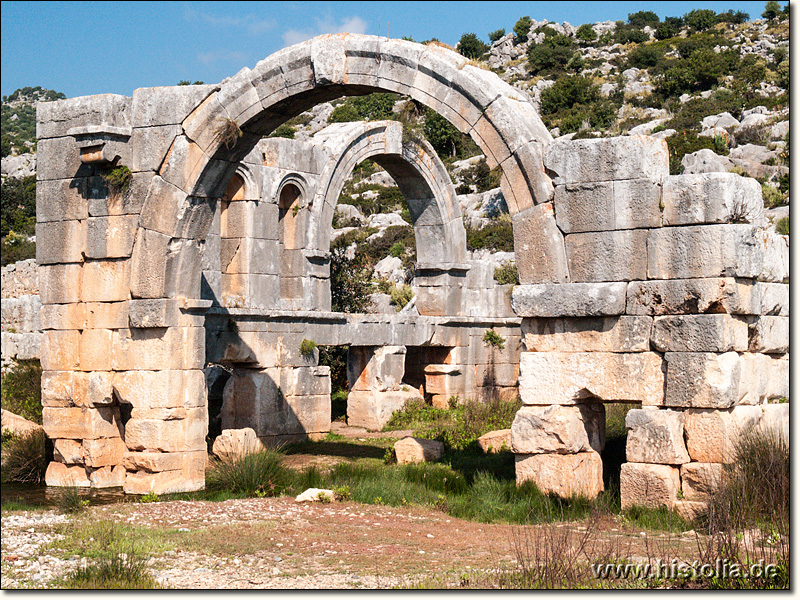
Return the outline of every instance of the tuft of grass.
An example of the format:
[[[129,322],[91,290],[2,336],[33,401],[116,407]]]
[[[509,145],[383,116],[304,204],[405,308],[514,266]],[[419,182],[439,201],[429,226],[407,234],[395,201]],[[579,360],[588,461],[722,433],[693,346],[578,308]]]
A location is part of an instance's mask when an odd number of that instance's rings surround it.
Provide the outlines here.
[[[109,190],[112,195],[125,194],[130,188],[132,177],[132,172],[128,166],[120,164],[103,175],[103,178],[108,186]]]
[[[483,339],[484,343],[490,345],[499,349],[504,349],[505,339],[494,331],[493,329],[490,329],[485,332]]]
[[[495,268],[494,273],[494,280],[501,284],[510,284],[519,285],[520,281],[518,272],[514,262],[508,262]]]
[[[316,348],[317,348],[317,344],[312,340],[306,339],[304,338],[301,343],[300,347],[300,351],[301,355],[308,357],[313,355]]]
[[[783,217],[778,220],[776,224],[776,231],[781,235],[789,235],[789,216]]]
[[[89,504],[89,500],[84,498],[79,488],[74,486],[69,486],[60,490],[57,504],[62,513],[74,514],[83,511]]]
[[[390,289],[391,303],[396,306],[396,311],[399,312],[410,302],[414,295],[413,287],[404,284],[399,288],[394,286]]]
[[[2,447],[2,473],[1,478],[3,482],[13,482],[29,484],[40,484],[44,482],[48,459],[48,442],[44,431],[38,430],[22,435],[4,436]]]
[[[242,130],[233,118],[224,118],[221,123],[217,131],[217,136],[220,142],[229,150],[234,147],[238,140],[242,135]]]
[[[228,461],[216,461],[207,475],[207,487],[211,490],[227,490],[247,496],[277,496],[281,494],[288,488],[292,481],[292,472],[283,464],[284,454],[275,450],[265,450],[245,455]]]
[[[665,507],[651,508],[635,505],[622,512],[622,516],[630,523],[634,526],[641,529],[651,529],[679,533],[691,529],[690,524],[677,513]]]

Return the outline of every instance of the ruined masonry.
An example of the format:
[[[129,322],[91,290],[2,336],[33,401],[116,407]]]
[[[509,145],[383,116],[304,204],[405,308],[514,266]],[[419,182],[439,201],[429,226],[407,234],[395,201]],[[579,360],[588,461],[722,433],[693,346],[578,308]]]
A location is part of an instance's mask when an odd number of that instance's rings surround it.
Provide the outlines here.
[[[317,345],[348,345],[348,422],[375,429],[409,399],[423,396],[441,406],[452,396],[481,398],[487,391],[519,392],[524,403],[510,430],[519,481],[532,480],[546,491],[594,496],[603,488],[604,402],[642,403],[628,415],[628,458],[621,475],[623,504],[669,505],[688,512],[699,507],[740,431],[763,423],[788,427],[788,404],[769,404],[788,393],[788,240],[763,229],[763,203],[757,182],[731,174],[669,176],[666,144],[649,136],[554,142],[525,95],[443,47],[368,36],[339,34],[319,37],[281,51],[217,85],[137,89],[131,97],[104,94],[38,105],[37,248],[41,302],[44,428],[55,443],[55,460],[47,470],[48,485],[121,486],[129,493],[192,491],[203,487],[210,411],[223,430],[252,428],[263,445],[326,433],[330,427],[330,373],[318,363]],[[449,176],[430,146],[391,122],[335,123],[306,142],[265,137],[284,121],[325,100],[376,91],[404,93],[440,113],[480,146],[490,166],[502,168],[502,191],[513,218],[516,261],[522,286],[496,286],[490,267],[468,258],[460,210]],[[399,313],[358,315],[331,312],[329,279],[332,220],[340,190],[355,165],[370,157],[393,176],[408,203],[417,245],[414,306]],[[102,176],[119,164],[133,172],[129,190],[109,190]],[[506,340],[502,350],[482,341],[489,328]]]

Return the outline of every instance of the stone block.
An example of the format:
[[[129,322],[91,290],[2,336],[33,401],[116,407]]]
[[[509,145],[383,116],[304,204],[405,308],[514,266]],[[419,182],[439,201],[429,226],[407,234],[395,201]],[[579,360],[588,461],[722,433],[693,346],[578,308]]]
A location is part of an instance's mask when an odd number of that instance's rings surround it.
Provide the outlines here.
[[[441,365],[434,364],[425,366],[424,370],[425,378],[425,393],[443,396],[447,398],[454,395],[458,395],[463,389],[464,384],[463,369],[460,365],[451,364]]]
[[[41,390],[42,390],[41,397],[42,405],[46,407],[67,407],[74,406],[74,383],[75,373],[72,371],[43,371],[42,375]]]
[[[571,140],[556,139],[548,145],[544,155],[544,164],[546,171],[550,171],[559,178],[555,183],[576,183],[646,178],[660,180],[667,177],[669,160],[666,142],[649,136],[624,136],[614,138]]]
[[[100,488],[123,487],[126,476],[126,471],[122,465],[113,466],[109,465],[96,469],[90,470],[89,477],[92,488]]]
[[[641,402],[646,405],[659,405],[663,403],[664,376],[661,356],[652,352],[627,353],[585,352],[568,353],[563,352],[523,352],[520,356],[520,395],[525,405],[549,405],[553,404],[570,405],[583,403],[587,401],[620,401]]]
[[[771,354],[784,354],[789,352],[790,331],[789,324],[789,317],[773,316],[760,316],[755,318],[749,329],[749,351]]]
[[[58,487],[90,487],[91,484],[86,472],[86,468],[81,465],[67,465],[57,462],[49,462],[45,476],[45,482],[47,486]]]
[[[334,491],[320,488],[309,488],[295,497],[295,502],[323,502],[327,503],[332,502],[335,498]]]
[[[36,217],[38,222],[63,221],[82,221],[88,217],[87,198],[88,194],[87,187],[88,178],[41,180],[36,183]]]
[[[143,88],[139,88],[133,91],[131,99],[131,124],[135,127],[148,127],[175,124],[180,124],[191,112],[194,108],[214,90],[215,86],[211,85],[195,85],[191,86],[178,86]]]
[[[114,127],[130,127],[130,120],[131,98],[121,95],[109,94],[78,97],[50,102],[43,102],[37,109],[37,138],[41,139],[67,136],[70,128],[95,125],[99,123]]]
[[[552,351],[573,352],[647,352],[650,348],[650,334],[653,322],[651,317],[643,316],[622,316],[618,317],[552,318],[523,318],[521,325],[524,345],[527,351],[548,352]]]
[[[714,408],[728,408],[738,403],[743,396],[742,392],[746,388],[761,389],[758,375],[743,367],[740,355],[735,352],[728,352],[720,354],[693,352],[667,352],[664,356],[667,367],[665,405],[675,407]]]
[[[78,330],[86,328],[87,324],[86,319],[86,305],[82,303],[71,303],[69,304],[47,304],[42,306],[40,314],[40,323],[43,330],[53,329],[64,330],[74,329]]]
[[[87,238],[86,257],[91,258],[125,258],[130,257],[137,229],[139,217],[135,215],[119,215],[121,216],[92,217],[87,220]]]
[[[418,390],[409,387],[407,390],[388,391],[384,392],[372,391],[351,391],[347,399],[347,422],[349,426],[363,427],[370,430],[379,431],[389,420],[394,412],[400,410],[408,403],[423,400]]]
[[[225,430],[215,439],[212,451],[220,460],[227,461],[253,453],[258,452],[264,449],[255,432],[252,428],[232,429]]]
[[[748,343],[748,324],[743,318],[730,316],[725,314],[709,314],[705,315],[680,315],[655,317],[652,335],[652,343],[656,350],[663,352],[713,352],[746,351]]]
[[[130,291],[132,296],[136,298],[159,298],[164,296],[166,263],[167,254],[170,237],[160,233],[140,228],[137,233],[137,237],[134,246],[130,263],[131,269]]]
[[[704,502],[708,502],[715,492],[716,488],[722,484],[723,480],[723,466],[719,463],[708,463],[692,462],[681,465],[681,477],[683,496],[686,500]]]
[[[130,141],[132,158],[131,165],[132,171],[145,171],[156,172],[161,165],[165,155],[177,136],[181,134],[181,128],[179,124],[154,126],[134,127]]]
[[[763,267],[758,277],[759,281],[771,282],[788,283],[789,279],[789,236],[780,235],[773,231],[769,230],[759,230],[754,234],[755,239],[754,246],[763,251]]]
[[[764,222],[764,210],[761,186],[755,179],[742,177],[733,173],[705,173],[697,174],[673,175],[665,178],[663,187],[664,225],[687,225],[720,223],[740,223],[744,222],[759,225]]]
[[[36,223],[36,235],[39,242],[36,247],[36,258],[39,265],[63,263],[81,263],[84,259],[84,254],[87,249],[87,238],[86,221],[66,221],[42,222]]]
[[[790,430],[790,415],[789,404],[784,402],[777,404],[765,404],[761,406],[763,413],[762,418],[758,426],[760,430],[767,432],[767,434],[779,436],[788,447],[790,440],[789,432]]]
[[[686,411],[685,426],[686,446],[692,461],[704,463],[729,463],[734,460],[736,444],[741,434],[759,425],[762,415],[762,409],[758,406],[738,406],[729,410],[690,409]]]
[[[86,302],[112,302],[130,299],[131,279],[131,262],[125,258],[120,260],[98,260],[86,261],[84,267],[81,294],[82,300]]]
[[[66,371],[78,369],[80,356],[80,332],[76,330],[48,330],[43,333],[41,349],[41,364],[44,371]]]
[[[690,461],[683,438],[684,426],[684,416],[682,412],[670,410],[632,409],[626,414],[627,439],[626,454],[628,462],[679,465]]]
[[[523,406],[517,413],[511,427],[511,447],[516,454],[540,454],[544,453],[575,454],[581,452],[602,451],[605,443],[605,411],[602,404],[584,404],[577,406]]]
[[[121,465],[126,448],[125,444],[121,438],[118,437],[114,438],[102,438],[90,440],[84,440],[82,446],[83,457],[87,466],[97,468],[107,466],[112,466]]]
[[[621,508],[625,510],[633,506],[642,506],[652,508],[666,507],[671,509],[678,498],[678,493],[681,489],[680,469],[676,467],[658,464],[636,463],[629,462],[622,464],[620,478]]]
[[[285,367],[280,369],[280,387],[285,396],[303,396],[330,395],[331,391],[330,374],[330,367],[324,366],[317,367]]]
[[[97,329],[87,329],[82,332],[80,338],[80,370],[85,371],[111,371],[111,352],[112,334],[111,330]]]
[[[109,405],[114,402],[112,382],[113,378],[113,373],[106,371],[94,371],[92,372],[76,372],[74,376],[73,392],[72,401],[76,406],[89,407]]]
[[[517,454],[515,458],[516,482],[518,486],[527,481],[532,481],[544,494],[554,493],[564,498],[583,496],[590,499],[595,498],[604,488],[602,474],[602,460],[597,452],[582,452],[577,454],[535,454],[531,455]]]
[[[179,470],[170,470],[150,473],[145,471],[128,472],[126,476],[123,489],[124,493],[143,495],[150,493],[159,495],[172,493],[189,492],[203,489],[205,485],[205,476],[204,469],[205,457],[202,462],[195,460],[196,465],[188,466],[188,460],[184,460],[184,467]],[[196,453],[186,453],[191,455]]]
[[[83,265],[79,264],[58,264],[56,265],[40,265],[39,270],[39,283],[41,300],[43,304],[60,304],[75,303],[81,300]]]
[[[45,140],[40,138],[37,143],[37,166],[36,170],[37,182],[44,180],[70,180],[79,176],[87,175],[90,171],[81,163],[80,151],[72,136]]]
[[[647,230],[624,230],[616,231],[570,234],[565,237],[566,254],[569,267],[570,281],[575,282],[627,281],[647,278],[646,252]]]
[[[410,464],[426,462],[433,462],[441,458],[444,452],[444,445],[441,441],[410,437],[410,436],[397,441],[394,445],[394,449],[397,459],[398,464]]]
[[[10,432],[14,434],[20,434],[25,435],[33,432],[42,430],[41,426],[9,411],[5,409],[0,409],[0,427],[3,432]]]
[[[351,390],[362,391],[374,390],[379,391],[399,390],[405,371],[406,347],[401,346],[367,347],[349,346],[347,368],[349,385]]]
[[[81,440],[63,439],[58,439],[54,441],[54,457],[56,462],[73,465],[84,465],[83,448]]]
[[[115,372],[112,382],[114,392],[121,402],[129,404],[134,408],[149,408],[153,409],[166,408],[186,408],[198,405],[189,402],[189,389],[195,387],[188,383],[187,372],[176,370],[146,371],[136,370]]]
[[[557,225],[552,204],[544,203],[530,208],[514,215],[512,221],[514,236],[515,260],[520,280],[523,284],[564,283],[570,280],[563,236]]]
[[[94,439],[106,437],[118,437],[120,433],[119,417],[113,409],[104,407],[96,408],[61,408],[43,407],[43,426],[49,438]]]
[[[557,225],[565,233],[593,232],[657,227],[661,227],[661,214],[659,206],[661,195],[661,186],[659,181],[648,179],[628,180],[556,185],[554,200]]]
[[[204,419],[199,409],[188,410],[186,419],[165,421],[158,419],[139,419],[131,418],[125,425],[125,444],[129,450],[159,450],[163,452],[182,452],[197,451],[205,449],[204,434],[200,436],[196,435],[193,421],[207,427],[207,414]]]
[[[725,277],[729,276],[754,278],[761,277],[771,237],[751,225],[721,224],[663,228],[650,230],[647,239],[648,271],[646,276],[650,279],[681,279]]]
[[[686,521],[690,523],[702,517],[708,513],[708,503],[702,501],[682,500],[678,500],[673,503],[673,509]]]
[[[628,284],[626,313],[640,315],[723,313],[742,315],[762,314],[761,306],[763,290],[762,286],[783,284],[755,284],[750,280],[727,278],[689,279],[678,279],[658,281],[633,281]]]
[[[760,310],[755,314],[779,316],[789,316],[789,288],[788,284],[782,283],[776,283],[756,282],[755,287],[758,291],[758,296],[760,299]]]
[[[479,437],[477,441],[479,446],[484,453],[498,453],[505,450],[509,452],[512,448],[512,443],[511,441],[512,433],[511,429],[503,429],[501,430],[491,431]]]
[[[623,282],[612,282],[608,283],[580,283],[521,285],[514,288],[512,295],[512,307],[516,315],[522,317],[586,317],[624,314],[625,310],[625,299],[627,284]]]

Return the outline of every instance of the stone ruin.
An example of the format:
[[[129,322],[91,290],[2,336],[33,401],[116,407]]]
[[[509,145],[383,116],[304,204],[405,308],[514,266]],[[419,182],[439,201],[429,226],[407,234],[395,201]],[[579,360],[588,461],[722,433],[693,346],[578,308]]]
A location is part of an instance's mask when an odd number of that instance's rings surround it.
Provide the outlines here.
[[[788,427],[788,405],[768,402],[788,395],[788,240],[765,229],[760,185],[736,174],[669,175],[666,142],[645,136],[554,141],[525,95],[447,48],[370,36],[337,33],[286,48],[219,84],[136,89],[130,97],[100,94],[38,105],[37,250],[41,303],[44,428],[55,444],[55,461],[48,466],[47,485],[120,486],[128,493],[192,491],[203,488],[210,403],[218,403],[222,429],[253,428],[262,444],[323,434],[330,429],[330,376],[313,345],[350,345],[348,422],[378,429],[407,399],[424,396],[440,406],[452,395],[475,399],[491,388],[518,390],[524,404],[511,427],[518,482],[532,480],[545,491],[594,497],[603,487],[604,402],[642,403],[628,414],[627,460],[621,472],[622,504],[666,505],[690,512],[701,505],[740,431],[762,423]],[[468,258],[460,209],[449,176],[430,146],[391,122],[333,124],[306,142],[265,137],[282,123],[322,101],[385,90],[409,96],[438,112],[479,145],[490,167],[502,168],[501,190],[511,213],[520,286],[496,286],[490,266]],[[353,167],[368,157],[391,173],[407,201],[417,243],[414,308],[394,314],[331,313],[329,277],[332,218],[339,194]],[[128,165],[133,176],[128,191],[110,190],[102,175],[115,165]],[[489,328],[506,340],[503,350],[482,343]],[[210,365],[223,365],[230,378],[205,377]]]

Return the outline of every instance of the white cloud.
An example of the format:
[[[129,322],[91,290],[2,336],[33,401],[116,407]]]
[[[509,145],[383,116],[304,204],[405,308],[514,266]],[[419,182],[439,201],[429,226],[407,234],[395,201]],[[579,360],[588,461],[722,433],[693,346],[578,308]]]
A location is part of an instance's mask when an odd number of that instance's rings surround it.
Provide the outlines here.
[[[228,50],[217,50],[219,51],[214,51],[199,53],[196,58],[203,64],[207,66],[211,66],[221,62],[230,62],[241,63],[247,61],[247,56],[240,52]]]
[[[362,34],[366,32],[367,28],[367,23],[361,18],[357,16],[353,16],[344,18],[338,23],[330,17],[324,19],[316,18],[314,28],[300,30],[294,29],[289,29],[281,35],[286,46],[294,45],[322,34],[337,33],[345,32],[349,33]]]
[[[263,19],[251,14],[242,16],[226,15],[216,15],[197,11],[191,8],[186,8],[184,12],[184,17],[187,21],[194,22],[199,22],[215,28],[236,28],[245,31],[251,35],[257,35],[262,34],[275,28],[277,23],[274,19]]]

